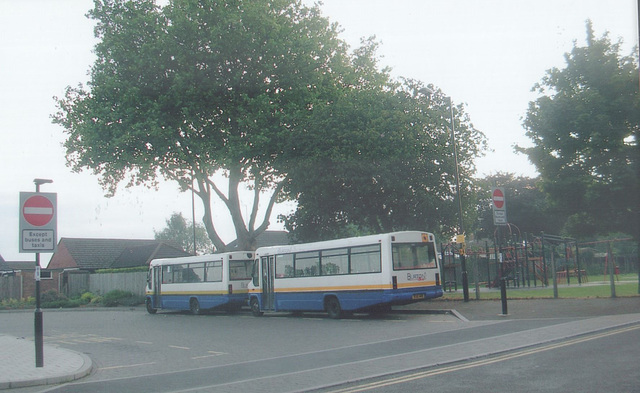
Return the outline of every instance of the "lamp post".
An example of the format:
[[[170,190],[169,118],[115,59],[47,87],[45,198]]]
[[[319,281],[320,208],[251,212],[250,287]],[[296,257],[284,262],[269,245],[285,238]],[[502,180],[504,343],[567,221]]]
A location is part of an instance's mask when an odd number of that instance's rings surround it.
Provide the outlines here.
[[[462,237],[461,245],[460,252],[461,272],[462,276],[463,296],[464,302],[469,302],[469,297],[468,274],[466,267],[466,258],[463,219],[463,213],[460,190],[459,170],[457,148],[455,137],[455,131],[454,112],[452,100],[448,95],[450,111],[451,133],[454,156],[456,190],[456,194],[458,203],[458,225],[459,233]]]
[[[194,179],[194,172],[192,168],[191,173],[191,187],[192,217],[192,221],[193,243],[193,255],[196,256],[197,254],[196,231],[195,210],[195,202]]]
[[[35,345],[35,357],[36,367],[43,367],[43,319],[41,307],[40,290],[40,256],[37,251],[35,254],[35,286],[36,308],[34,317]],[[40,193],[40,185],[54,182],[49,179],[42,179],[36,178],[34,180],[36,193]]]
[[[451,96],[447,96],[449,102],[450,114],[451,138],[454,156],[456,190],[456,195],[458,207],[458,230],[459,234],[457,242],[461,244],[460,253],[463,293],[464,301],[468,303],[469,299],[468,274],[466,267],[466,259],[464,245],[464,237],[463,212],[460,191],[459,168],[458,161],[457,146],[455,138],[455,131],[454,110]],[[433,89],[426,87],[423,88],[419,91],[431,95],[435,93]]]

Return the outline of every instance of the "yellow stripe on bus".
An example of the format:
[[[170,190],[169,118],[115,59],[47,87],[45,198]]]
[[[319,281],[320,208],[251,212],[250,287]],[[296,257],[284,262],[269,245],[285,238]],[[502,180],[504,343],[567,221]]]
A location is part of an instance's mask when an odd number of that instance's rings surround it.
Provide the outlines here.
[[[162,291],[159,295],[227,295],[229,291],[225,290],[219,291]],[[232,294],[245,294],[249,291],[245,289],[243,290],[238,290],[234,289]],[[147,291],[146,294],[149,295],[153,295],[156,294],[152,291]]]
[[[280,288],[276,288],[274,292],[316,292],[339,291],[356,291],[379,290],[389,290],[393,289],[393,284],[382,284],[380,285],[361,285],[341,286],[319,287],[302,287]],[[435,282],[426,282],[416,283],[399,283],[396,288],[412,288],[421,289],[421,288],[435,285]]]

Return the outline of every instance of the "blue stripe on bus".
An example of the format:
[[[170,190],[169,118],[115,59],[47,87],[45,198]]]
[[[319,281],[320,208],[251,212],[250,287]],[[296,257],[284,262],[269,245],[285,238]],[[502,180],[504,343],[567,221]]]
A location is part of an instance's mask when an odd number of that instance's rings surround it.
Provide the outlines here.
[[[156,304],[155,300],[153,295],[147,297],[152,299],[154,309],[155,308],[181,310],[190,310],[190,301],[193,297],[198,300],[201,309],[210,309],[222,306],[244,306],[247,304],[248,296],[245,292],[244,294],[222,295],[161,295],[160,304]]]
[[[278,292],[274,294],[275,311],[324,311],[324,299],[328,296],[334,296],[338,298],[342,310],[347,311],[354,311],[374,306],[393,305],[403,305],[434,298],[441,297],[443,293],[441,286],[430,286],[430,287],[390,290],[364,291],[338,291],[334,292],[330,291],[312,292],[283,292],[282,289]]]

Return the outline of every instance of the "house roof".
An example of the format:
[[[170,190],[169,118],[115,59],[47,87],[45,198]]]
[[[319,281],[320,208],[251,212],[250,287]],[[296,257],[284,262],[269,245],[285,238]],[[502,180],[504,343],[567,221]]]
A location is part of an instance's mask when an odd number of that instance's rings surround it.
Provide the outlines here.
[[[171,258],[189,256],[190,254],[178,248],[163,242],[158,242],[154,244],[125,248],[117,259],[113,263],[111,267],[114,268],[124,268],[149,265],[150,261],[157,258]]]
[[[12,270],[7,264],[1,255],[0,256],[0,272],[5,271],[12,271]]]
[[[9,272],[19,270],[35,270],[35,265],[34,261],[6,261],[2,259],[0,261],[0,271]]]
[[[34,261],[6,261],[0,254],[0,272],[12,272],[16,270],[35,270],[35,265]]]
[[[175,247],[169,245],[161,241],[149,239],[137,239],[61,238],[59,250],[64,248],[75,263],[75,266],[66,266],[69,267],[75,267],[86,270],[91,270],[118,267],[127,267],[147,265],[159,247],[167,255],[185,256],[189,254]],[[54,253],[52,260],[56,257]]]

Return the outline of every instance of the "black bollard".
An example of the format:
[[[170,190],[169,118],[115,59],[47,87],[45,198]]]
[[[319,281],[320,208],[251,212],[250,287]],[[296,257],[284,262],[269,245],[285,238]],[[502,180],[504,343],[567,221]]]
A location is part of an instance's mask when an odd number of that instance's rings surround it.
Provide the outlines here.
[[[502,315],[508,315],[507,304],[506,283],[506,278],[503,277],[501,280],[501,293],[502,311]]]

